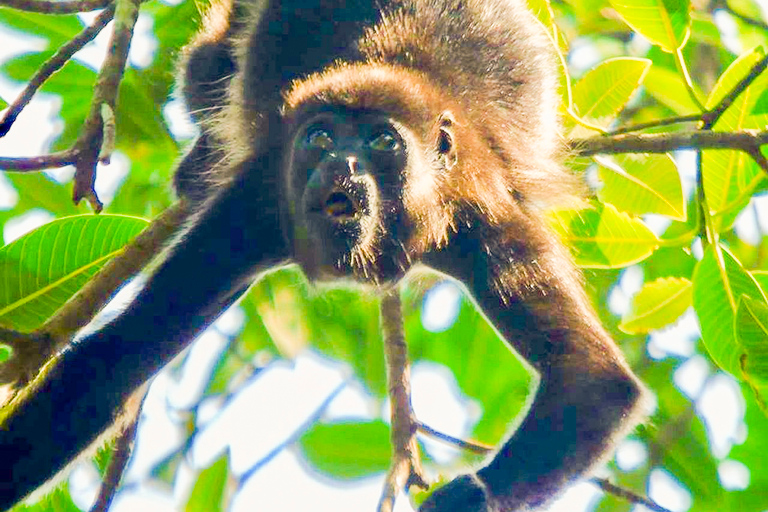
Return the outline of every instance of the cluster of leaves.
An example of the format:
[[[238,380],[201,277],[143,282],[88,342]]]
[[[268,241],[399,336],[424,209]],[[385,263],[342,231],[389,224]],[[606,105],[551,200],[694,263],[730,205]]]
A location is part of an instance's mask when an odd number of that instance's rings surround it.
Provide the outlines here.
[[[647,447],[647,461],[628,472],[611,465],[614,481],[641,494],[653,468],[665,468],[690,492],[694,509],[764,510],[768,505],[768,471],[760,459],[768,430],[765,405],[768,388],[768,277],[762,232],[757,247],[741,240],[734,229],[738,215],[754,206],[751,200],[766,189],[765,167],[759,156],[733,148],[696,150],[696,162],[685,169],[679,154],[605,151],[600,155],[581,155],[579,141],[620,137],[619,130],[639,125],[643,134],[725,133],[768,130],[768,73],[758,74],[737,97],[728,96],[765,56],[762,46],[768,43],[768,26],[755,0],[735,0],[694,7],[680,0],[529,0],[562,56],[565,134],[575,149],[569,165],[598,182],[593,198],[578,207],[551,212],[552,223],[573,249],[575,259],[586,271],[596,306],[635,369],[658,397],[652,428],[643,428],[634,435]],[[187,0],[175,7],[149,1],[141,6],[142,15],[152,17],[158,47],[150,67],[126,69],[116,113],[116,148],[130,159],[130,173],[105,213],[95,220],[69,201],[71,185],[29,173],[5,175],[19,196],[15,206],[0,212],[0,225],[40,208],[60,218],[0,249],[0,327],[20,332],[37,330],[111,257],[157,213],[170,204],[169,175],[179,150],[161,113],[171,91],[179,48],[193,34],[199,16],[195,2]],[[269,273],[254,286],[239,305],[245,316],[243,328],[217,362],[199,399],[236,395],[264,361],[290,359],[307,347],[348,364],[374,402],[387,399],[377,299],[353,288],[312,289],[300,273],[290,268]],[[481,442],[496,443],[524,404],[532,378],[526,367],[511,354],[467,298],[463,300],[456,322],[442,333],[430,333],[423,326],[421,307],[423,292],[437,278],[427,275],[412,279],[403,290],[406,334],[412,361],[432,361],[451,370],[460,391],[483,409],[470,435]],[[675,370],[691,356],[706,358],[712,370],[723,369],[742,384],[748,437],[727,456],[749,468],[750,479],[744,489],[726,489],[717,476],[721,460],[713,455],[703,419],[696,413],[696,398],[681,393],[672,382]],[[386,470],[390,455],[388,429],[381,420],[318,422],[295,437],[307,462],[319,471],[338,478],[355,478]],[[54,17],[0,8],[0,24],[48,40],[48,48],[3,62],[0,72],[13,80],[24,81],[83,25],[75,15]],[[63,129],[51,149],[70,147],[88,111],[95,71],[72,60],[43,86],[43,91],[61,96]],[[645,350],[647,334],[670,325],[692,307],[701,325],[701,340],[690,354],[651,362]],[[190,510],[220,510],[231,474],[223,459],[201,473],[186,507]],[[620,319],[607,308],[608,298],[623,268],[634,264],[642,270],[644,284]],[[33,508],[37,510],[75,510],[58,494]],[[597,506],[602,510],[627,510],[633,504],[609,494]],[[179,452],[155,476],[170,483]],[[727,98],[732,103],[715,118],[708,117]],[[650,219],[666,219],[663,229],[650,227]]]

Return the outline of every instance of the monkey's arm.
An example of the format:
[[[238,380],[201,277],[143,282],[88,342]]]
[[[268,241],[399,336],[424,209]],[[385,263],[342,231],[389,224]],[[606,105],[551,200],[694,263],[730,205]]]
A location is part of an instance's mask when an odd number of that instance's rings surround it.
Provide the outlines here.
[[[609,453],[616,438],[636,424],[643,388],[628,368],[617,348],[600,325],[584,294],[577,274],[559,242],[541,226],[541,221],[521,216],[518,222],[504,226],[491,226],[469,220],[444,249],[426,256],[425,263],[462,281],[503,338],[534,366],[540,374],[540,384],[531,407],[518,427],[488,464],[475,474],[459,477],[432,495],[419,510],[446,512],[504,512],[541,506],[566,484],[578,478]]]
[[[277,218],[276,196],[267,182],[255,191],[251,184],[260,181],[253,179],[227,188],[192,220],[189,227],[125,311],[104,327],[78,340],[63,351],[36,390],[19,397],[11,414],[0,418],[0,510],[5,510],[53,476],[113,423],[129,395],[182,350],[195,335],[207,325],[244,290],[257,270],[273,265],[289,255]],[[267,155],[253,163],[256,169],[269,169],[274,155]]]

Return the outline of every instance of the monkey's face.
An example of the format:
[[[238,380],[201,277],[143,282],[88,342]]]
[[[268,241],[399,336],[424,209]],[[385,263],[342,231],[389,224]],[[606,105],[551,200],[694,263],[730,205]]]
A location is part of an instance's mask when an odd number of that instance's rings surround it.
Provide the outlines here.
[[[409,229],[403,213],[402,190],[408,159],[406,143],[410,136],[406,130],[381,113],[335,109],[312,113],[294,130],[286,168],[288,207],[292,223],[295,256],[311,279],[348,275],[363,281],[379,282],[400,277],[408,268],[402,241],[408,239]]]

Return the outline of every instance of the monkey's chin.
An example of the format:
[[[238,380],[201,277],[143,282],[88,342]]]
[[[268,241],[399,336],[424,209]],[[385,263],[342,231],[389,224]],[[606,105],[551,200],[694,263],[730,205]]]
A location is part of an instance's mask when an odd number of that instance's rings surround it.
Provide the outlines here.
[[[401,270],[386,272],[378,265],[373,265],[363,268],[353,267],[344,263],[338,262],[334,264],[328,263],[321,263],[316,265],[306,266],[302,265],[302,270],[310,281],[318,284],[343,282],[348,285],[353,285],[364,288],[375,288],[389,285],[398,281],[402,278],[405,272]]]

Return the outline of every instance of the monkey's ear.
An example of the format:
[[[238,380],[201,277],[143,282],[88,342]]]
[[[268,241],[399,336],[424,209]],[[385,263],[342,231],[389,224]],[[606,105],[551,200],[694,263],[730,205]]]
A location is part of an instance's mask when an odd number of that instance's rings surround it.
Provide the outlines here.
[[[438,120],[437,136],[436,147],[440,161],[446,170],[452,169],[456,164],[458,160],[456,141],[454,134],[454,128],[455,121],[452,114],[447,111],[441,114]]]

